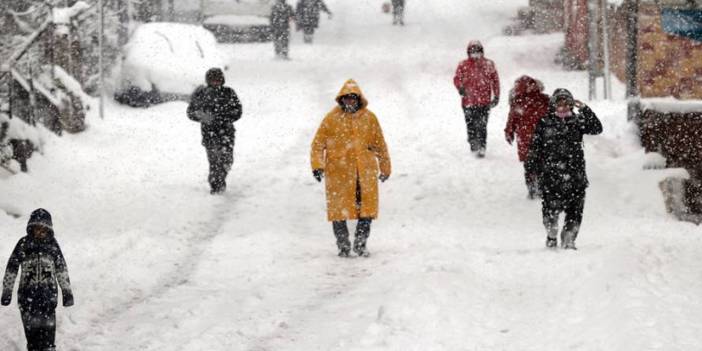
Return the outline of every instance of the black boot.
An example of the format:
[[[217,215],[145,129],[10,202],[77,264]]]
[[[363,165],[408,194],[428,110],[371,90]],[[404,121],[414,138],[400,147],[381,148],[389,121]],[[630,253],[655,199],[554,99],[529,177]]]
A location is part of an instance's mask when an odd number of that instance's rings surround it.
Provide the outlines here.
[[[371,218],[361,218],[358,222],[355,235],[354,248],[354,252],[360,257],[369,257],[370,255],[366,248],[366,244],[370,234]]]
[[[349,257],[351,246],[349,239],[349,233],[346,221],[334,221],[333,224],[334,235],[335,235],[339,252],[338,256],[343,257]]]

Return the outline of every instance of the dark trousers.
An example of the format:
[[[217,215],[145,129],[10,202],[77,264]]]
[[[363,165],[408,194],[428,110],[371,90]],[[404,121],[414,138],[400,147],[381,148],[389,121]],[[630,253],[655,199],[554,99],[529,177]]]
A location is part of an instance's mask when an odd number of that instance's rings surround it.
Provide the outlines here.
[[[290,31],[289,30],[285,31],[274,31],[273,34],[274,47],[276,56],[286,58],[288,57],[289,47],[289,43]]]
[[[30,308],[20,308],[21,316],[25,334],[27,341],[27,351],[55,351],[55,338],[56,326],[55,309],[51,309],[40,311],[34,310]]]
[[[360,218],[357,223],[353,248],[354,252],[361,254],[366,251],[366,244],[370,234],[371,225],[372,219],[368,218]],[[333,221],[333,226],[334,234],[336,238],[339,251],[347,253],[351,250],[351,244],[349,240],[349,229],[348,231],[347,221]]]
[[[571,237],[573,241],[577,238],[582,220],[584,207],[585,195],[585,191],[578,191],[571,194],[560,196],[543,194],[542,207],[542,212],[543,222],[547,232],[548,237],[555,239],[558,233],[558,226],[559,216],[561,212],[565,212],[565,221],[563,229],[561,232],[561,240]]]
[[[476,152],[481,150],[485,150],[486,146],[487,132],[487,126],[490,108],[487,106],[470,106],[468,107],[464,107],[464,112],[469,144],[472,151]]]
[[[313,26],[304,26],[303,29],[304,38],[304,42],[309,44],[313,42],[313,36],[315,31],[315,27]]]
[[[359,218],[356,229],[353,249],[356,253],[360,254],[366,251],[366,244],[370,234],[372,218]],[[334,221],[332,224],[335,237],[336,237],[338,249],[342,252],[348,254],[351,248],[351,244],[349,240],[349,231],[346,221]],[[356,196],[356,209],[360,214],[361,202],[362,204],[360,184],[357,179]]]
[[[524,172],[525,182],[527,187],[528,193],[528,198],[533,199],[541,196],[541,192],[539,188],[539,183],[538,176],[535,174],[527,172],[526,162],[523,162],[524,168]]]
[[[209,165],[209,174],[208,179],[212,192],[220,192],[226,190],[226,179],[227,175],[230,170],[233,163],[233,145],[223,144],[225,145],[215,145],[207,147],[206,148]]]
[[[393,14],[393,24],[397,24],[404,25],[404,9],[405,3],[404,5],[405,0],[392,0]]]

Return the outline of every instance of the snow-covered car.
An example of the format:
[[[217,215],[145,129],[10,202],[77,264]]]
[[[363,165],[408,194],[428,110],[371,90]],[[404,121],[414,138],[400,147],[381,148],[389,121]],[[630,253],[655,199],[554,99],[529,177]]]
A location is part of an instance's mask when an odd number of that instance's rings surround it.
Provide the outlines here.
[[[203,26],[214,33],[218,41],[225,42],[261,42],[271,40],[270,15],[274,0],[203,0],[202,8]]]
[[[134,32],[125,48],[122,64],[118,76],[118,88],[114,98],[119,102],[133,106],[144,107],[161,102],[179,99],[188,99],[190,94],[200,85],[204,83],[205,72],[211,67],[218,67],[226,70],[224,55],[220,52],[213,34],[201,26],[175,23],[147,23],[139,26]]]

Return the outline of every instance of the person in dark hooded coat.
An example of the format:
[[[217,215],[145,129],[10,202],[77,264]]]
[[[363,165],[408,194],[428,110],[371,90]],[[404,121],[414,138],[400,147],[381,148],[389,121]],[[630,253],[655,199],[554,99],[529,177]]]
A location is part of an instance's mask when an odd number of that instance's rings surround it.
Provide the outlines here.
[[[393,15],[393,25],[399,25],[404,26],[404,16],[405,0],[391,0]]]
[[[546,247],[553,248],[557,246],[557,239],[559,214],[565,211],[565,223],[561,233],[561,246],[566,249],[576,249],[575,243],[582,221],[586,189],[589,184],[587,179],[583,145],[583,134],[596,135],[601,133],[603,129],[601,122],[590,108],[581,102],[574,99],[571,93],[565,89],[556,89],[551,97],[549,113],[538,122],[528,154],[526,164],[527,173],[537,174],[542,195],[542,219],[547,232]],[[572,108],[579,108],[578,113],[574,112]]]
[[[314,32],[319,25],[320,17],[320,12],[326,12],[331,19],[332,14],[326,5],[323,0],[301,0],[297,3],[296,14],[298,29],[302,29],[304,36],[304,43],[312,43]]]
[[[276,0],[276,4],[272,7],[270,19],[271,23],[272,35],[276,57],[283,59],[288,59],[290,32],[290,21],[295,19],[295,14],[291,6],[286,3],[285,0]]]
[[[223,72],[218,68],[211,68],[206,74],[207,85],[198,87],[192,95],[190,103],[187,109],[187,116],[192,120],[201,124],[202,144],[206,150],[209,163],[209,173],[208,180],[210,184],[212,194],[218,194],[226,191],[226,177],[233,163],[233,151],[235,140],[235,128],[233,124],[242,117],[242,106],[234,90],[229,87],[224,86],[225,80]]]
[[[26,228],[27,235],[21,238],[15,247],[8,261],[4,278],[1,302],[3,306],[10,305],[14,286],[20,267],[21,273],[17,296],[26,338],[28,351],[42,351],[55,350],[55,340],[56,322],[55,311],[58,299],[58,284],[62,291],[63,306],[68,307],[74,304],[66,262],[54,234],[50,212],[43,209],[37,209],[31,215]]]

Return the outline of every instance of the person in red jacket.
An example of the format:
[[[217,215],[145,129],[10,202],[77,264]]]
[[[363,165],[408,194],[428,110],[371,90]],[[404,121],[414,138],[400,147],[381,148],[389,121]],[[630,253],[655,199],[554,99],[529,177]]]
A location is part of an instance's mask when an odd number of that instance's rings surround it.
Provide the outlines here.
[[[505,137],[507,142],[511,145],[515,138],[515,133],[517,138],[518,154],[520,163],[526,160],[535,128],[540,119],[548,113],[549,107],[549,96],[543,93],[544,88],[541,82],[531,77],[525,75],[517,79],[513,88],[510,93],[510,110],[505,129]],[[528,173],[525,167],[525,179],[528,191],[528,198],[533,199],[540,196],[538,184],[538,180],[535,174]]]
[[[498,105],[500,92],[499,78],[493,61],[485,58],[482,44],[478,41],[470,41],[467,50],[468,58],[459,64],[454,77],[454,84],[462,98],[462,105],[464,112],[468,135],[468,141],[472,152],[476,153],[481,158],[485,156],[488,116],[491,109]]]

